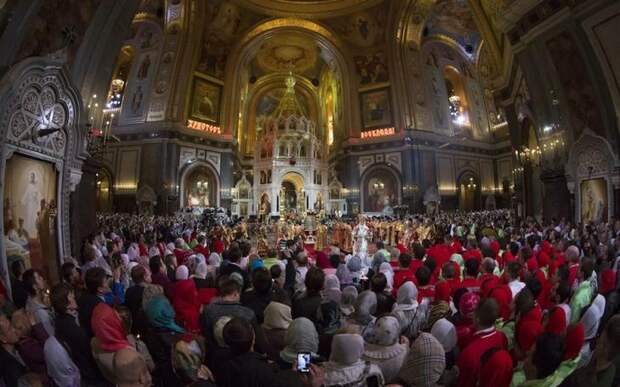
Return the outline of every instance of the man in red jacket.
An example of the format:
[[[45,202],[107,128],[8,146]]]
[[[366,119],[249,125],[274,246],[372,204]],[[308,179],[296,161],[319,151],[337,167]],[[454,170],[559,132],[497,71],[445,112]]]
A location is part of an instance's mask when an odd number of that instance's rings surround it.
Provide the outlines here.
[[[505,336],[502,332],[496,330],[494,325],[495,321],[499,315],[499,308],[497,303],[493,298],[488,298],[481,301],[476,310],[474,317],[474,325],[476,329],[472,340],[460,354],[457,359],[457,365],[459,370],[458,385],[462,387],[476,387],[479,381],[481,364],[481,358],[484,353],[493,348],[504,350],[507,348],[507,340]]]

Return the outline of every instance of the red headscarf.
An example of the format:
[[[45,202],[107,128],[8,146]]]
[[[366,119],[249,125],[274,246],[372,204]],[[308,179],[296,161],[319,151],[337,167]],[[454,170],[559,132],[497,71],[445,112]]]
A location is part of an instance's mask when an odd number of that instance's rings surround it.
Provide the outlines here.
[[[499,350],[491,355],[486,362],[482,364],[480,371],[479,386],[482,387],[507,387],[510,385],[513,375],[513,364],[512,359],[508,351],[504,350]]]
[[[217,239],[213,241],[213,251],[219,254],[220,254],[225,250],[225,246],[223,241],[221,239]]]
[[[565,343],[566,343],[564,355],[564,360],[574,359],[578,356],[581,350],[585,340],[585,332],[584,327],[582,323],[578,323],[567,328],[567,333],[565,339]]]
[[[196,287],[193,279],[188,279],[186,280],[178,281],[175,287],[175,291],[172,304],[176,314],[176,319],[179,324],[188,331],[195,332],[200,330],[199,320],[200,304]]]
[[[565,332],[567,324],[566,319],[566,314],[561,307],[555,307],[551,312],[545,328],[545,332],[550,333],[555,333],[553,334],[561,335]]]
[[[101,349],[108,352],[115,352],[119,350],[131,346],[127,340],[125,331],[120,318],[116,311],[106,304],[104,303],[99,303],[94,309],[91,320],[91,324],[94,334],[99,341]]]

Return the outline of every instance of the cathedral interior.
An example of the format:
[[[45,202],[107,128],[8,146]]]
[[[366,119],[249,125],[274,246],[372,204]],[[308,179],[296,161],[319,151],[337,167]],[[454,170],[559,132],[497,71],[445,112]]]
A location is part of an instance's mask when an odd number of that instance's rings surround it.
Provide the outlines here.
[[[437,211],[476,211],[506,208],[521,217],[583,221],[616,219],[620,212],[620,45],[620,3],[612,0],[67,0],[0,0],[0,173],[4,235],[18,228],[40,238],[40,248],[60,258],[78,253],[81,242],[92,230],[98,213],[131,213],[165,215],[214,207],[223,209],[233,217],[262,218],[311,213],[326,216],[390,216]],[[3,275],[14,243],[3,237]]]

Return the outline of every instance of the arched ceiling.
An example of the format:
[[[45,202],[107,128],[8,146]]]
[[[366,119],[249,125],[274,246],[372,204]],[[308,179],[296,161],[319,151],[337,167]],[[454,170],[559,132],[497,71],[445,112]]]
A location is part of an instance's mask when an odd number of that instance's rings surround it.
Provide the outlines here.
[[[275,16],[288,16],[314,18],[329,18],[346,14],[362,10],[383,2],[383,0],[233,0],[238,4],[254,10],[254,11],[268,15]]]
[[[470,57],[476,54],[477,48],[481,41],[480,35],[474,17],[467,0],[438,0],[432,8],[427,20],[425,28],[423,33],[425,37],[445,37],[459,44]]]

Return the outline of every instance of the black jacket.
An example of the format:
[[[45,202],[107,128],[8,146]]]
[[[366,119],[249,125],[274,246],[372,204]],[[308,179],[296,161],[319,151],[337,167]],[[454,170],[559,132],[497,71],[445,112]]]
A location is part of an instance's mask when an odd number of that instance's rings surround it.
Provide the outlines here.
[[[145,287],[140,285],[136,285],[128,288],[125,294],[125,305],[130,310],[132,318],[132,328],[131,330],[133,334],[139,334],[143,335],[147,332],[148,323],[145,312],[142,307],[142,303],[144,290]]]
[[[103,379],[92,356],[89,337],[83,328],[78,324],[73,316],[68,314],[58,314],[55,319],[55,335],[59,342],[63,345],[74,362],[80,371],[81,376],[84,381],[88,383],[94,383]]]
[[[221,363],[221,371],[217,380],[218,387],[277,387],[282,385],[278,377],[276,368],[268,363],[265,357],[253,352],[249,352],[241,355],[231,357]]]
[[[150,353],[156,368],[152,374],[154,386],[173,387],[182,386],[182,384],[174,372],[172,365],[172,349],[181,338],[182,334],[162,329],[151,328],[145,335],[145,343]]]
[[[292,309],[291,311],[293,319],[304,317],[309,319],[316,324],[317,322],[317,311],[320,306],[322,302],[322,298],[320,294],[313,295],[305,295],[297,299],[293,303]]]
[[[93,312],[96,306],[103,301],[99,296],[89,293],[84,293],[78,301],[78,309],[80,325],[86,333],[89,339],[93,337],[94,333],[93,335],[91,324],[91,320]]]

